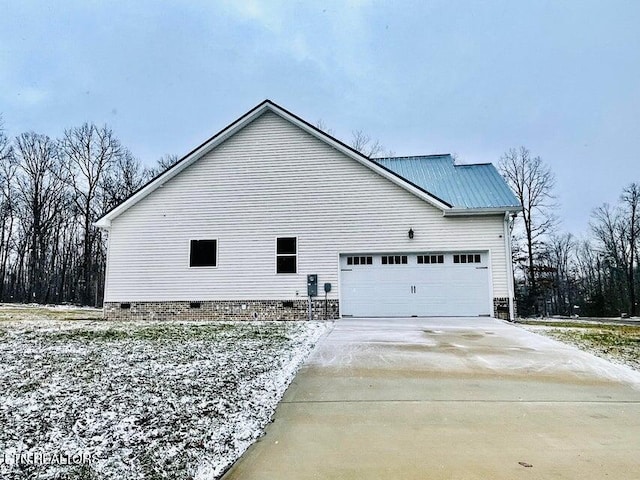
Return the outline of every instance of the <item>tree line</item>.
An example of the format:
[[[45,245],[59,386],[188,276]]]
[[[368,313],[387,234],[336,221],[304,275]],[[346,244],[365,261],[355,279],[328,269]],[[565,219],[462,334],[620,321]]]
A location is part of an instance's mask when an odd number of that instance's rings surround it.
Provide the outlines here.
[[[603,204],[592,211],[588,235],[581,237],[559,230],[560,222],[556,215],[555,177],[550,167],[539,157],[533,157],[527,148],[510,149],[501,157],[500,171],[522,204],[524,210],[516,218],[513,231],[513,255],[518,313],[523,316],[537,315],[634,316],[638,314],[637,300],[640,289],[640,276],[638,260],[640,245],[640,182],[634,182],[622,187],[616,204]]]
[[[88,123],[65,130],[59,139],[30,131],[9,139],[0,121],[0,302],[70,303],[88,305],[102,305],[106,256],[105,234],[92,225],[102,214],[122,201],[147,181],[154,172],[145,168],[116,137],[110,128]]]
[[[100,306],[102,302],[106,261],[106,235],[92,223],[120,203],[153,177],[173,165],[179,159],[171,154],[161,157],[153,168],[145,168],[118,139],[109,127],[88,123],[65,130],[58,139],[34,132],[25,132],[13,138],[6,136],[0,116],[0,302],[69,303]],[[500,171],[524,207],[513,223],[513,256],[518,314],[523,315],[561,315],[618,316],[622,314],[636,315],[640,278],[638,260],[640,253],[640,183],[631,183],[621,189],[619,200],[615,205],[604,204],[593,209],[588,236],[582,237],[559,231],[559,220],[555,214],[555,177],[550,167],[526,148],[508,150],[500,160]],[[355,131],[350,145],[369,156],[383,153],[384,147],[361,131]],[[325,129],[321,121],[317,127]]]

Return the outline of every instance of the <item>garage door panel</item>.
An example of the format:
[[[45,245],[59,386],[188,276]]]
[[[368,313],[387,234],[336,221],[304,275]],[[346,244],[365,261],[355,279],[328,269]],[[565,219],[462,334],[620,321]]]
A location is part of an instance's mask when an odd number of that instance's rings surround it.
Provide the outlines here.
[[[489,315],[490,311],[489,281],[486,252],[483,252],[480,263],[461,263],[461,254],[456,254],[459,263],[453,264],[453,254],[445,254],[445,263],[417,264],[417,254],[407,254],[408,263],[401,265],[382,265],[381,255],[373,255],[372,265],[347,265],[346,257],[341,258],[341,268],[342,309],[343,315],[360,316],[467,316]],[[472,262],[478,260],[475,253],[470,256]]]

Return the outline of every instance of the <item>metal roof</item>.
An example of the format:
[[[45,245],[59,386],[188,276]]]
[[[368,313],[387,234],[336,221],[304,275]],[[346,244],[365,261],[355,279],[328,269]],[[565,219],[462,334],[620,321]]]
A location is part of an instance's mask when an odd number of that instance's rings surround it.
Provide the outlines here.
[[[450,204],[455,208],[467,208],[471,209],[482,208],[520,207],[520,203],[502,177],[491,163],[483,164],[464,164],[456,165],[450,154],[438,155],[380,158],[376,158],[372,160],[432,194]]]

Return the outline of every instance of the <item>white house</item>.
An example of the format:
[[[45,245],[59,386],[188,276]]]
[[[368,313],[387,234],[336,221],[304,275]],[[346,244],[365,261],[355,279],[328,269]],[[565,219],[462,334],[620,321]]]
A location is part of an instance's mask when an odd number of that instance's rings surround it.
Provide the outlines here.
[[[521,207],[492,164],[456,165],[449,155],[370,159],[267,99],[212,137],[95,223],[108,231],[109,244],[105,292],[105,314],[107,318],[301,319],[346,316],[513,316],[513,292],[509,222]],[[317,295],[308,296],[308,275],[316,275]]]

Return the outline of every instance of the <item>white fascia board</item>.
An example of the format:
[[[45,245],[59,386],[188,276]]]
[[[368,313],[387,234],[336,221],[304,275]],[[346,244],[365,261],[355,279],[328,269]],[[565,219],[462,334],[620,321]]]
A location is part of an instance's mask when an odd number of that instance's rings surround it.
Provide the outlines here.
[[[522,207],[499,207],[497,208],[449,208],[443,212],[443,216],[464,216],[487,215],[495,215],[499,214],[502,215],[511,212],[516,213],[522,211]]]

